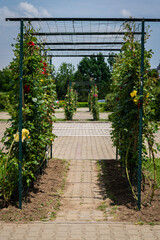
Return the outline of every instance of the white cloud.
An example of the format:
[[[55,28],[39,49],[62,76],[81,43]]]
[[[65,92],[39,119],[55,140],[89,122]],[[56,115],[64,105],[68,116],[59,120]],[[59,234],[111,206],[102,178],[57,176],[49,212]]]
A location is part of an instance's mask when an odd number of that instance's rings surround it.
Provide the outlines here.
[[[123,17],[131,17],[132,16],[131,12],[125,9],[122,9],[121,12],[120,12]]]
[[[21,2],[18,7],[22,12],[23,15],[24,13],[26,17],[49,17],[50,15],[46,9],[39,7],[41,8],[36,8],[35,6],[27,2]]]
[[[9,8],[5,6],[1,8],[0,9],[0,19],[5,19],[7,17],[16,17],[16,13],[8,9]]]
[[[23,17],[50,17],[50,15],[47,9],[40,7],[36,7],[33,5],[27,2],[20,2],[20,3],[17,7],[16,5],[16,10],[14,9],[15,10],[10,9],[6,6],[0,8],[0,26],[10,26],[6,24],[5,19],[6,18]],[[10,25],[11,27],[11,24]]]
[[[32,15],[34,17],[38,17],[38,9],[33,6],[33,5],[26,2],[21,2],[19,5],[19,9],[23,11],[22,12],[26,13],[24,14],[28,16],[29,14],[29,16]]]
[[[5,20],[5,18],[23,17],[50,17],[50,15],[46,8],[39,7],[37,8],[33,5],[27,2],[21,2],[18,6],[15,11],[10,10],[7,6],[0,8],[0,20],[3,21]]]

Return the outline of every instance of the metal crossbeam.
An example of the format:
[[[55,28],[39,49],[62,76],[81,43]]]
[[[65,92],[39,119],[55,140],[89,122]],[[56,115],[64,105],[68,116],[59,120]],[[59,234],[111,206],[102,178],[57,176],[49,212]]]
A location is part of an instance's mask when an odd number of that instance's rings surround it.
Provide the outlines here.
[[[20,18],[6,18],[6,21],[37,21],[69,21],[93,21],[93,22],[98,21],[109,22],[107,21],[122,22],[143,22],[141,21],[148,22],[160,22],[160,18],[28,18],[22,17]]]
[[[77,88],[74,90],[79,91],[88,91],[89,93],[90,89],[77,89]]]
[[[46,42],[44,43],[38,43],[38,45],[63,45],[61,46],[68,45],[121,45],[125,43],[126,42]]]
[[[131,32],[46,32],[41,33],[39,32],[35,32],[37,33],[32,33],[32,35],[41,36],[64,36],[68,35],[66,36],[70,35],[68,36],[77,35],[90,35],[88,36],[93,35],[124,35]],[[132,32],[135,35],[141,35],[141,32]]]
[[[100,49],[102,48],[97,49],[93,48],[92,49],[86,48],[88,49],[81,48],[77,49],[69,48],[63,49],[65,48],[61,49],[59,49],[53,48],[55,49],[51,48],[53,49],[48,48],[50,49],[44,49],[44,51],[121,51],[121,49],[105,49],[107,48]]]
[[[50,54],[46,56],[49,57],[94,57],[92,56],[97,57],[101,56],[100,55],[96,55],[92,54],[93,55],[89,54],[83,54],[79,55],[81,54],[73,55],[67,55],[69,54],[65,55],[56,55]],[[115,57],[118,55],[101,55],[104,57]]]
[[[77,82],[72,82],[72,84],[77,85],[93,85],[95,83],[91,81],[89,82],[81,82],[83,81],[79,82],[81,81],[75,81]]]

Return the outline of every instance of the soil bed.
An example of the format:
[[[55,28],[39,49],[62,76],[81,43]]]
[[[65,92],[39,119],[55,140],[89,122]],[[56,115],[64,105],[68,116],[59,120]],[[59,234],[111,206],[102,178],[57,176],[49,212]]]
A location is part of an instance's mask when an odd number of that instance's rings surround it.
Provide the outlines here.
[[[0,221],[11,222],[21,222],[23,223],[31,221],[47,220],[51,220],[55,218],[56,212],[59,208],[60,204],[60,197],[63,187],[64,187],[65,177],[67,170],[67,164],[65,161],[58,159],[50,159],[47,167],[43,172],[43,174],[38,176],[36,181],[33,187],[28,190],[28,195],[23,198],[22,209],[21,211],[18,207],[18,201],[17,201],[10,205],[6,208],[2,207],[2,203],[0,200]]]
[[[123,221],[124,222],[130,222],[142,224],[146,223],[151,224],[160,224],[160,189],[155,190],[155,195],[151,204],[145,202],[142,206],[140,211],[137,210],[137,201],[133,197],[133,195],[129,186],[127,178],[125,177],[124,170],[120,167],[120,163],[114,160],[104,160],[100,161],[101,169],[102,173],[99,179],[99,183],[102,190],[103,194],[107,194],[106,201],[108,196],[111,199],[109,207],[116,209],[114,213],[114,220],[119,222]],[[142,191],[141,193],[142,203],[147,193],[150,185],[146,183],[144,190],[142,184]]]

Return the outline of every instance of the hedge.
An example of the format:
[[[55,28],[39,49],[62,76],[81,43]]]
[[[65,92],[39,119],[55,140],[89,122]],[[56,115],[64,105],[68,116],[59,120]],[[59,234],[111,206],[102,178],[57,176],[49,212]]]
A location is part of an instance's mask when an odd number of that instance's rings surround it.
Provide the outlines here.
[[[9,105],[9,94],[5,92],[0,92],[0,110],[7,110],[7,108]]]

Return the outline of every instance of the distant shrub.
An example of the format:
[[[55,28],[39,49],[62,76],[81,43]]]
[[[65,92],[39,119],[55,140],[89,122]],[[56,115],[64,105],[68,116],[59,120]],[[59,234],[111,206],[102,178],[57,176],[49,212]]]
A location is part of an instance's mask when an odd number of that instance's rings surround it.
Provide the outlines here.
[[[0,109],[5,111],[6,109],[7,111],[7,107],[8,108],[10,104],[9,103],[9,94],[4,92],[0,92]]]
[[[105,100],[105,106],[104,107],[105,111],[113,111],[114,105],[114,94],[112,93],[110,93],[106,95]]]
[[[88,102],[77,102],[77,108],[86,107],[88,107]]]

